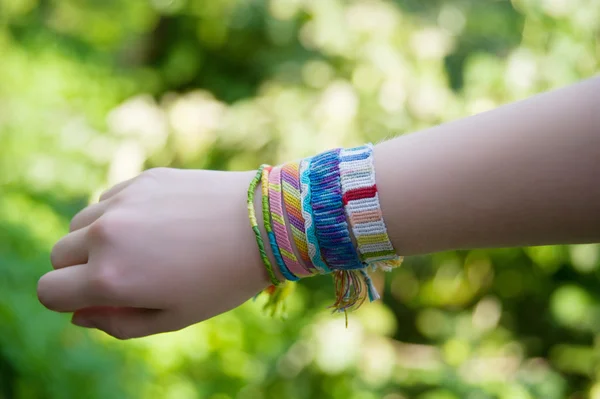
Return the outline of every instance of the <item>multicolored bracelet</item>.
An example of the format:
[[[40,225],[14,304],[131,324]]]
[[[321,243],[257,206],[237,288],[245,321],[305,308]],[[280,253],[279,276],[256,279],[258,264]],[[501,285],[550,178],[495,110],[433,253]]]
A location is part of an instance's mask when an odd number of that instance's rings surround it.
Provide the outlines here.
[[[252,197],[258,183],[262,177],[262,189],[263,219],[273,254],[279,268],[286,279],[293,281],[316,274],[332,274],[335,282],[336,300],[333,307],[340,312],[359,307],[367,298],[372,301],[380,298],[367,272],[368,267],[390,270],[400,265],[402,258],[397,255],[389,238],[380,206],[375,176],[372,144],[363,146],[349,149],[334,149],[315,156],[273,168],[263,164],[251,183],[248,195],[251,225],[256,236],[260,254],[274,286],[277,279],[266,253],[253,211]],[[271,296],[281,298],[278,293]],[[301,256],[299,260],[295,251]]]
[[[302,212],[304,219],[304,229],[307,242],[308,252],[311,263],[321,274],[331,273],[332,271],[322,257],[319,243],[316,235],[316,231],[313,221],[312,198],[310,187],[311,187],[310,174],[310,165],[312,161],[312,158],[308,158],[300,162],[301,201]]]
[[[271,215],[273,229],[275,233],[277,245],[278,245],[284,262],[287,267],[294,275],[299,277],[312,275],[312,273],[308,270],[298,261],[289,238],[286,226],[284,212],[282,204],[281,171],[281,165],[273,168],[269,177],[269,200]]]
[[[343,270],[362,269],[363,265],[358,256],[351,239],[343,207],[339,165],[339,157],[340,149],[334,149],[315,156],[310,165],[311,192],[314,221],[317,236],[323,257],[331,269]]]
[[[269,240],[273,255],[280,270],[280,271],[285,278],[290,281],[297,281],[300,279],[292,273],[287,267],[283,259],[278,245],[277,244],[276,237],[272,227],[271,217],[271,213],[269,205],[269,174],[272,169],[273,168],[269,166],[264,168],[262,175],[261,186],[262,184],[262,201],[263,221]]]
[[[299,167],[299,162],[291,162],[283,165],[281,172],[281,182],[282,186],[284,203],[293,239],[300,256],[309,269],[313,269],[311,266],[311,261],[308,252],[307,240],[304,228],[305,221],[302,214],[301,201]]]
[[[371,143],[363,146],[354,148],[341,150],[340,155],[340,171],[344,208],[346,215],[355,237],[362,262],[369,266],[377,267],[387,270],[399,266],[403,260],[396,253],[388,236],[381,209],[377,190],[373,160],[373,148]]]

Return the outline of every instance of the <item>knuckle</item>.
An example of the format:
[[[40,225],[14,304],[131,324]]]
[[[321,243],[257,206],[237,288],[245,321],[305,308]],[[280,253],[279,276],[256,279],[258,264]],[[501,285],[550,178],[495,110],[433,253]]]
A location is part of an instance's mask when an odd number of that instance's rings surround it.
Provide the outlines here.
[[[122,297],[121,280],[121,276],[119,270],[114,265],[104,265],[104,267],[98,267],[92,274],[89,279],[89,287],[92,295],[96,296],[99,299],[111,298],[113,300],[117,300]]]
[[[120,222],[119,218],[114,216],[113,214],[105,214],[90,225],[87,233],[88,237],[91,241],[107,241],[111,239],[111,237],[115,235],[120,228],[119,226]]]
[[[87,233],[88,237],[92,240],[104,241],[109,238],[111,229],[112,229],[111,222],[108,218],[103,217],[97,220],[89,226],[89,229]]]
[[[90,225],[88,230],[86,239],[90,242],[103,243],[112,242],[116,242],[119,238],[131,233],[139,228],[140,221],[136,216],[129,211],[121,209],[123,210],[112,210],[106,213]]]

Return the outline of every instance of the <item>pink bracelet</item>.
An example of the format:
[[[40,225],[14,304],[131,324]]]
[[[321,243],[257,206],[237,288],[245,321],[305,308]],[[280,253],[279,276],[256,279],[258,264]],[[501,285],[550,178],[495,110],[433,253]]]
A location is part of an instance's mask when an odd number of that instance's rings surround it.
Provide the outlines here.
[[[269,202],[272,220],[272,225],[281,254],[287,268],[296,276],[310,276],[313,274],[304,267],[298,260],[294,252],[288,235],[283,212],[282,199],[281,172],[281,165],[273,168],[269,176]]]

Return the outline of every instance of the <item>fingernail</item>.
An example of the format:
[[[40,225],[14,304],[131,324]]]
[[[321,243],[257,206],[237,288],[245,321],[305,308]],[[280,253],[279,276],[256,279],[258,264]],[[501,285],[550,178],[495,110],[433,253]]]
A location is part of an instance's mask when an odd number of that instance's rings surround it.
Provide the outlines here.
[[[93,321],[87,318],[76,314],[76,315],[73,316],[72,320],[72,324],[82,327],[88,328],[92,328],[95,326],[94,325]]]

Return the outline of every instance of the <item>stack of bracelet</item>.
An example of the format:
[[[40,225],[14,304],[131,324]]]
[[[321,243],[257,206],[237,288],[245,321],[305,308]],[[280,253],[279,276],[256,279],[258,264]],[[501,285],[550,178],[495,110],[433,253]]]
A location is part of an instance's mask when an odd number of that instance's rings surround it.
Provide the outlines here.
[[[319,274],[333,274],[337,299],[332,306],[336,311],[345,311],[358,308],[368,297],[371,302],[380,298],[367,273],[368,268],[380,268],[387,271],[401,264],[402,258],[397,255],[389,239],[381,211],[375,178],[372,144],[349,149],[334,149],[313,157],[275,167],[264,165],[260,167],[248,190],[248,210],[252,228],[255,234],[261,256],[273,285],[269,290],[273,297],[271,302],[276,304],[282,297],[284,282],[280,282],[267,255],[254,210],[254,195],[259,181],[262,185],[262,209],[264,225],[277,268],[286,280],[293,281]]]

